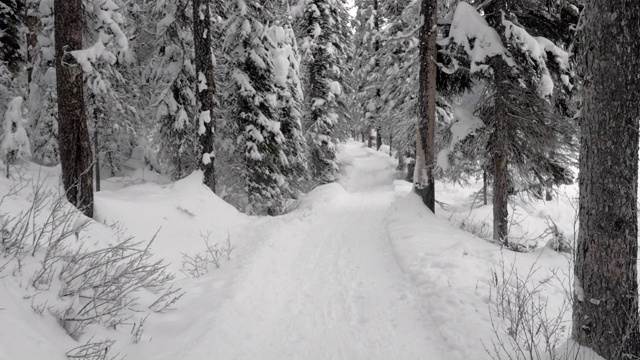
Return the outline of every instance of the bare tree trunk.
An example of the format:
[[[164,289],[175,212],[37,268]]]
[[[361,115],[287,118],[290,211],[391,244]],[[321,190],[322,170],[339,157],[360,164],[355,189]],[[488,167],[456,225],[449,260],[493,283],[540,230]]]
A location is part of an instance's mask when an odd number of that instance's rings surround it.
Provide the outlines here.
[[[381,128],[379,125],[376,129],[376,149],[379,150],[382,145],[382,133]]]
[[[435,61],[437,52],[436,39],[437,0],[422,0],[421,13],[423,20],[423,25],[420,31],[420,66],[419,113],[417,130],[416,163],[417,170],[414,182],[416,192],[421,196],[424,203],[431,211],[435,212],[435,182],[433,176],[433,170],[435,163],[435,127],[436,105],[436,65]]]
[[[392,151],[393,139],[393,135],[391,132],[389,135],[389,155],[392,156]]]
[[[94,137],[93,142],[94,146],[95,162],[94,166],[95,170],[95,191],[98,192],[100,191],[101,183],[100,185],[101,177],[100,172],[99,149],[99,144],[98,142],[99,138],[97,124],[94,130]]]
[[[211,39],[210,22],[211,17],[209,0],[193,0],[193,6],[195,58],[196,71],[198,78],[197,91],[197,97],[200,107],[200,119],[201,125],[199,129],[199,139],[201,151],[199,162],[199,167],[204,173],[204,184],[214,192],[216,184],[214,162],[215,157],[213,148],[214,142],[214,128],[212,119],[214,107],[215,83],[212,52],[211,47]]]
[[[82,0],[54,0],[55,18],[56,81],[57,79],[59,143],[63,182],[68,200],[89,217],[93,217],[93,189],[92,154],[90,138],[88,130],[83,91],[83,71],[69,52],[82,49],[83,27],[84,14]]]
[[[486,168],[487,167],[483,168],[483,203],[485,206],[488,204],[487,193],[488,187],[487,180],[488,182],[487,176],[487,172]]]
[[[640,90],[637,73],[629,70],[640,68],[640,42],[636,27],[640,20],[640,2],[624,0],[589,0],[586,5],[582,47],[585,51],[582,56],[585,79],[583,94],[583,119],[581,123],[579,232],[575,260],[575,279],[573,309],[573,338],[580,344],[590,348],[607,360],[638,359],[640,355],[640,343],[637,268],[638,250],[637,195],[638,173],[638,132],[640,112]]]
[[[500,56],[492,58],[492,65],[494,72],[493,84],[495,89],[494,98],[494,104],[495,112],[491,121],[493,130],[489,139],[490,143],[493,172],[493,239],[508,246],[508,210],[509,178],[508,165],[510,130],[509,101],[509,94],[508,83],[513,80],[509,78],[510,68]],[[490,25],[497,29],[502,25],[502,13],[507,9],[506,0],[495,0],[489,5],[487,12],[491,14],[487,19]]]
[[[372,129],[371,125],[368,125],[366,130],[368,139],[367,140],[367,146],[370,148],[372,148]]]
[[[494,58],[494,78],[496,90],[494,95],[495,113],[493,132],[491,141],[493,150],[492,154],[494,175],[493,190],[493,239],[499,241],[505,245],[508,245],[507,237],[508,233],[508,205],[509,183],[508,161],[509,147],[509,133],[508,94],[508,89],[503,85],[509,81],[508,74],[509,70],[507,64],[500,58]]]
[[[34,15],[37,9],[37,3],[33,1],[25,1],[26,4],[25,9],[25,24],[27,29],[26,38],[27,50],[26,48],[27,64],[27,90],[30,92],[29,84],[31,84],[33,68],[33,61],[37,43],[37,39],[39,20],[38,16]]]

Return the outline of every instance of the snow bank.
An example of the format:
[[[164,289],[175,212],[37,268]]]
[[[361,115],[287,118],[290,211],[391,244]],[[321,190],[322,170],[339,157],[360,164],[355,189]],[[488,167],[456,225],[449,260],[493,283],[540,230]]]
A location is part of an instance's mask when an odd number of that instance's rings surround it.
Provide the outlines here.
[[[447,219],[438,218],[425,207],[419,197],[408,189],[405,181],[396,181],[396,193],[399,198],[391,207],[387,216],[387,231],[398,262],[419,288],[424,300],[425,308],[431,319],[432,326],[437,327],[447,348],[451,349],[450,359],[491,359],[483,344],[490,345],[493,337],[489,308],[491,304],[490,287],[493,269],[503,261],[506,266],[513,264],[519,272],[525,274],[534,264],[544,270],[535,274],[533,282],[548,275],[552,268],[565,272],[568,266],[564,257],[548,249],[529,254],[514,253],[478,238],[453,226]],[[546,284],[545,293],[549,298],[549,309],[556,309],[566,295],[559,284]],[[501,320],[496,320],[499,326],[503,325]]]
[[[105,223],[120,222],[126,227],[128,233],[141,240],[149,240],[158,232],[154,245],[154,252],[158,257],[165,258],[171,265],[171,269],[176,272],[180,270],[182,259],[181,252],[201,252],[205,247],[200,234],[210,234],[211,242],[225,242],[229,231],[233,241],[234,227],[247,221],[248,217],[242,214],[232,206],[222,200],[203,184],[203,174],[199,171],[187,177],[169,185],[150,183],[135,185],[116,191],[103,191],[96,193],[95,220]]]

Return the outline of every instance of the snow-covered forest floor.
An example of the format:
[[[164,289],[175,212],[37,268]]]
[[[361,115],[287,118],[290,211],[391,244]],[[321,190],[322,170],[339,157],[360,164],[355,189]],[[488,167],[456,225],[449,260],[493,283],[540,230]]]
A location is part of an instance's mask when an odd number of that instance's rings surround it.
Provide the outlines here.
[[[251,217],[242,214],[209,191],[198,173],[172,184],[151,173],[136,171],[131,178],[107,179],[96,197],[96,219],[83,229],[74,218],[70,236],[63,241],[71,250],[81,244],[89,251],[111,246],[130,235],[145,243],[155,237],[150,249],[154,259],[162,259],[176,278],[165,281],[163,289],[140,289],[130,295],[137,299],[125,312],[128,320],[109,328],[91,323],[73,338],[66,334],[59,319],[72,317],[98,291],[84,290],[69,297],[60,296],[65,278],[54,265],[45,286],[34,287],[34,279],[51,246],[44,246],[22,258],[18,269],[17,260],[4,255],[0,266],[5,264],[0,281],[0,359],[65,359],[69,350],[89,342],[115,339],[108,356],[125,355],[127,359],[441,359],[492,359],[486,350],[502,343],[510,350],[513,337],[523,346],[528,330],[534,330],[542,352],[545,346],[539,329],[553,329],[559,347],[570,330],[570,310],[566,310],[571,266],[566,256],[543,245],[529,253],[515,253],[460,229],[460,223],[490,224],[491,205],[470,210],[480,183],[465,187],[439,183],[435,194],[446,209],[437,208],[437,217],[427,211],[406,181],[398,180],[394,158],[351,141],[342,147],[338,159],[341,171],[339,182],[318,187],[305,197],[286,215],[275,217]],[[552,201],[516,202],[513,234],[522,239],[535,239],[545,232],[550,217],[567,237],[572,238],[575,214],[572,205],[576,187],[562,187]],[[31,207],[35,183],[58,194],[58,168],[43,168],[25,164],[18,177],[0,180],[0,194],[8,193],[17,184],[27,185],[19,193],[4,198],[0,210],[5,220]],[[184,295],[163,312],[150,304],[171,285]],[[530,317],[517,312],[528,307],[535,310]],[[41,224],[46,217],[46,209],[34,221]],[[212,250],[207,263],[205,238]],[[219,268],[209,260],[217,256]],[[65,256],[58,257],[57,264],[64,264]],[[521,280],[526,278],[528,290],[524,290]],[[126,270],[115,269],[116,276]]]

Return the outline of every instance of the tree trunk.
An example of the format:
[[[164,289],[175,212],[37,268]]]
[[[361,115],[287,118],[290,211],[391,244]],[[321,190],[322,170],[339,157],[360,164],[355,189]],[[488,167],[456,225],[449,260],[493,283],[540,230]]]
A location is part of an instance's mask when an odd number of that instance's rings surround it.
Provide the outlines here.
[[[35,16],[38,3],[31,1],[26,1],[25,12],[25,24],[27,29],[26,38],[27,50],[26,48],[27,64],[27,90],[30,92],[29,84],[31,84],[33,68],[33,60],[37,45],[37,40],[39,20],[38,16]]]
[[[488,188],[487,180],[488,182],[487,176],[487,172],[486,168],[483,168],[483,203],[485,206],[488,204],[487,193]]]
[[[601,356],[609,360],[636,359],[640,356],[640,338],[638,314],[637,251],[637,231],[638,138],[640,91],[637,72],[629,70],[640,68],[640,43],[635,26],[640,22],[640,1],[614,0],[609,1],[589,0],[586,5],[582,47],[585,52],[582,57],[585,78],[583,94],[583,118],[581,123],[579,232],[575,257],[575,279],[573,309],[573,338],[580,344],[592,349]]]
[[[495,88],[494,101],[496,110],[493,122],[493,132],[491,136],[493,165],[494,174],[493,191],[493,239],[502,243],[508,245],[507,237],[508,233],[508,205],[509,183],[508,163],[509,143],[509,135],[508,90],[504,85],[509,81],[508,75],[509,69],[507,64],[500,58],[494,58],[494,74]]]
[[[89,217],[93,217],[93,190],[92,153],[85,108],[83,89],[83,71],[69,52],[82,49],[83,27],[84,14],[82,0],[54,0],[55,18],[56,81],[57,79],[59,143],[63,182],[68,200]]]
[[[382,135],[381,128],[379,125],[376,129],[376,149],[379,150],[382,145]]]
[[[367,144],[368,148],[372,148],[372,129],[371,125],[368,125],[366,130],[367,134]]]
[[[392,151],[393,139],[393,135],[391,132],[389,135],[389,156],[392,156]]]
[[[98,192],[100,191],[101,183],[100,185],[101,179],[100,171],[99,150],[99,145],[98,141],[99,139],[98,128],[96,124],[96,128],[94,130],[94,138],[93,140],[94,146],[95,162],[94,160],[95,176],[95,191]]]
[[[216,184],[214,164],[215,155],[213,147],[214,143],[214,129],[212,116],[214,108],[215,83],[211,42],[210,19],[211,17],[209,0],[193,0],[193,6],[195,58],[196,72],[198,76],[197,93],[197,98],[199,103],[200,113],[199,141],[201,153],[200,152],[199,167],[204,173],[204,184],[214,192]]]
[[[509,180],[508,164],[510,131],[509,100],[509,81],[516,81],[509,76],[510,68],[501,57],[497,56],[492,59],[492,66],[494,73],[493,83],[495,91],[494,96],[494,104],[495,112],[491,120],[492,130],[490,137],[491,160],[493,169],[493,239],[508,246],[508,210]],[[506,0],[494,0],[488,7],[486,11],[490,14],[487,18],[488,23],[496,29],[501,29],[503,12],[507,9]]]
[[[437,0],[422,0],[421,13],[423,20],[423,25],[420,31],[420,68],[419,77],[420,81],[419,98],[419,113],[417,130],[416,163],[418,169],[414,182],[416,192],[421,196],[424,203],[431,211],[435,213],[435,182],[433,176],[433,170],[435,163],[435,127],[436,105],[436,65],[435,61],[437,52],[436,41]]]

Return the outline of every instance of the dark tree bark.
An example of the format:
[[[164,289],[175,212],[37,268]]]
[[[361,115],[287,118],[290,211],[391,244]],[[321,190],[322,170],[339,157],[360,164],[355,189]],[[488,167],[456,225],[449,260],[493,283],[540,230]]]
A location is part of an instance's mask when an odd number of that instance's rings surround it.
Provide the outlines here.
[[[509,153],[509,132],[508,93],[508,88],[503,85],[510,81],[508,74],[509,71],[508,66],[501,58],[494,58],[494,72],[495,92],[494,96],[495,108],[495,113],[493,121],[493,131],[491,135],[492,155],[494,175],[493,190],[493,239],[507,245],[508,225],[508,205],[509,183],[508,161]]]
[[[88,130],[83,91],[83,71],[69,52],[82,49],[83,18],[84,19],[82,0],[54,0],[55,15],[55,25],[56,75],[58,99],[58,112],[59,144],[63,182],[68,200],[89,217],[93,217],[93,188],[92,155],[91,144]]]
[[[380,42],[380,38],[379,33],[380,29],[379,22],[379,7],[378,0],[374,0],[373,4],[375,13],[374,18],[375,37],[374,41],[375,63],[374,72],[379,73],[380,71],[380,62],[379,58]],[[382,129],[380,123],[380,109],[381,91],[380,86],[376,87],[375,102],[375,110],[376,134],[376,150],[379,150],[382,145]]]
[[[196,72],[198,76],[197,97],[201,114],[208,112],[208,116],[209,121],[204,121],[199,130],[200,155],[199,164],[200,169],[204,171],[204,184],[214,192],[216,184],[214,161],[214,129],[212,116],[215,104],[214,96],[215,94],[215,83],[212,53],[211,46],[210,15],[210,0],[193,0],[193,7],[195,58]]]
[[[575,263],[575,289],[573,305],[573,337],[579,344],[589,347],[601,356],[610,360],[633,359],[640,357],[640,339],[638,315],[637,256],[638,247],[637,200],[638,168],[638,134],[640,111],[640,78],[636,70],[640,65],[640,42],[637,31],[640,23],[640,2],[632,0],[588,0],[586,6],[582,38],[584,79],[583,102],[583,117],[581,126],[579,231]]]
[[[372,148],[373,145],[372,144],[373,137],[372,136],[372,129],[371,125],[368,125],[366,130],[367,134],[367,146],[368,148]]]
[[[423,20],[423,25],[420,31],[420,64],[419,77],[420,81],[419,98],[419,113],[417,131],[416,165],[419,170],[414,181],[416,192],[421,196],[424,203],[431,211],[435,213],[435,182],[433,176],[433,170],[435,163],[435,127],[436,105],[436,65],[435,61],[437,53],[436,42],[437,0],[422,0],[421,9],[421,16]]]
[[[494,73],[493,83],[495,91],[494,96],[494,105],[495,111],[491,120],[492,130],[489,141],[490,145],[490,152],[493,174],[493,239],[508,246],[508,211],[509,177],[508,166],[509,150],[510,128],[509,103],[509,81],[516,81],[509,76],[510,68],[500,56],[492,58],[492,66]],[[487,8],[487,21],[494,29],[501,29],[502,13],[507,9],[507,0],[494,0]]]
[[[27,57],[27,89],[30,93],[30,89],[29,85],[32,79],[33,65],[34,54],[35,54],[37,43],[37,37],[39,25],[39,19],[36,15],[37,7],[38,3],[31,1],[27,1],[25,8],[25,24],[27,29],[26,38],[27,49],[26,53]]]

